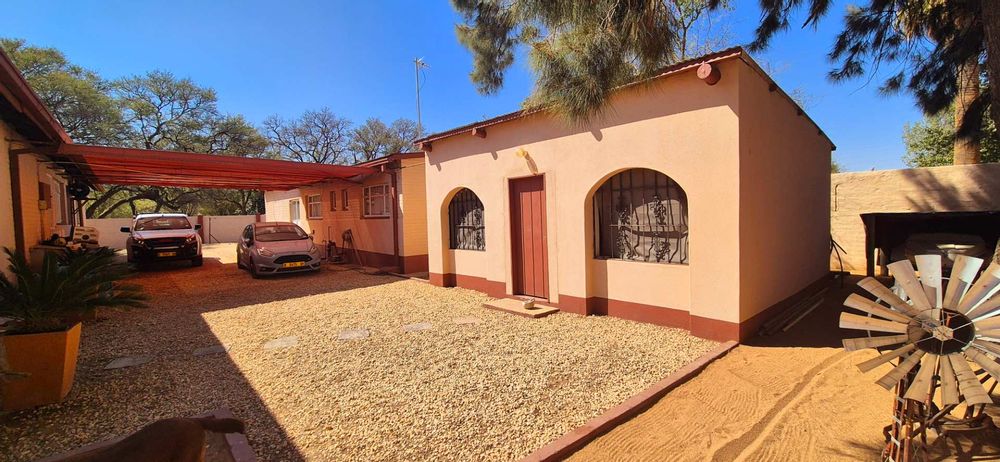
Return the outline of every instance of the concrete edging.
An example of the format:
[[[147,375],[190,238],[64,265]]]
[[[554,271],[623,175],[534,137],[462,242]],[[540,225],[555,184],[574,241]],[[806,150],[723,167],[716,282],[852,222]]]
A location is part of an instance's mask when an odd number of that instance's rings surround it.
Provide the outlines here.
[[[520,462],[546,462],[563,460],[601,435],[646,410],[670,391],[693,378],[712,362],[724,356],[740,343],[733,341],[728,341],[679,369],[658,382],[628,399],[621,404],[592,419],[583,425],[569,432],[523,458]]]

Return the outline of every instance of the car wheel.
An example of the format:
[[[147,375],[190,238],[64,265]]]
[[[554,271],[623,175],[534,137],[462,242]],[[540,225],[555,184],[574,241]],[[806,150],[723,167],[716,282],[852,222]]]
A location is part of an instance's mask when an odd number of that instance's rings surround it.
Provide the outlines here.
[[[255,279],[259,279],[260,275],[257,270],[256,267],[253,262],[252,257],[251,257],[249,261],[250,272],[252,277]]]
[[[199,267],[203,265],[203,256],[199,255],[199,256],[193,258],[191,261],[193,267]]]
[[[239,252],[237,252],[236,259],[236,261],[238,269],[242,270],[247,269],[245,265],[243,265]]]

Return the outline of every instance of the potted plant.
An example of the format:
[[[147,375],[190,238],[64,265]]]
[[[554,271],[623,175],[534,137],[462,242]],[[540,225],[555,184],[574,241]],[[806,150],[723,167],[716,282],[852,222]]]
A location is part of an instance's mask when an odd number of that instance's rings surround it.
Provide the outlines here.
[[[3,410],[12,411],[60,401],[68,394],[74,379],[81,332],[80,319],[100,307],[133,307],[144,306],[145,295],[139,285],[121,283],[127,268],[110,252],[89,252],[76,254],[62,261],[55,254],[46,254],[39,272],[31,271],[24,256],[4,248],[10,262],[9,275],[0,273],[0,318],[7,318],[4,335],[0,339],[4,344],[10,371],[26,374],[23,378],[15,379],[4,384],[2,398]]]

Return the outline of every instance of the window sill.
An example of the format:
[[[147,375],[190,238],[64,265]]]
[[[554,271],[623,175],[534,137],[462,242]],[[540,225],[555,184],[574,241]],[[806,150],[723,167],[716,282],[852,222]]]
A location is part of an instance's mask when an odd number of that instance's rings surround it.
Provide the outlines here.
[[[452,251],[471,252],[484,252],[486,251],[485,247],[484,249],[464,249],[454,248],[450,248],[448,249]]]
[[[318,217],[308,217],[305,219],[310,220],[321,220],[324,218],[320,216]]]
[[[686,267],[690,266],[690,263],[668,262],[659,262],[651,261],[635,260],[625,259],[606,257],[593,257],[593,261],[603,261],[620,262],[641,264],[661,266],[669,266]]]
[[[377,220],[382,219],[387,219],[391,218],[391,215],[377,216],[368,216],[362,215],[361,219],[373,219]]]

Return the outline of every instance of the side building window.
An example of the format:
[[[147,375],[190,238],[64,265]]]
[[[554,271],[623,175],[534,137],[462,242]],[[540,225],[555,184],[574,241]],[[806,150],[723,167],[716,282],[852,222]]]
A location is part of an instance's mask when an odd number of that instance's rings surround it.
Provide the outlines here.
[[[320,193],[315,195],[307,195],[307,218],[312,219],[317,219],[322,218],[322,208],[321,197]]]
[[[478,196],[466,187],[460,191],[454,196],[449,204],[448,213],[450,236],[450,249],[485,251],[484,207]]]
[[[331,211],[336,211],[337,193],[335,190],[329,192],[330,210]]]
[[[295,222],[293,223],[298,223],[300,219],[300,199],[290,199],[289,202],[289,213],[290,221]]]
[[[391,198],[390,189],[388,184],[365,186],[363,192],[363,216],[368,217],[386,217],[390,216],[391,204]]]
[[[593,200],[595,257],[601,258],[666,263],[688,264],[688,206],[686,194],[680,186],[668,176],[654,170],[638,168],[624,171],[613,176],[604,182],[596,192]]]

